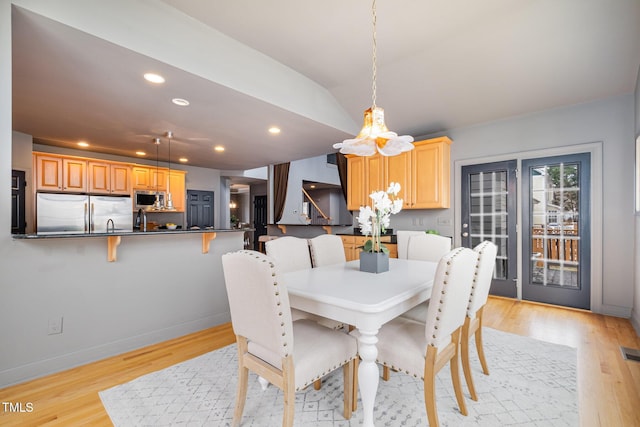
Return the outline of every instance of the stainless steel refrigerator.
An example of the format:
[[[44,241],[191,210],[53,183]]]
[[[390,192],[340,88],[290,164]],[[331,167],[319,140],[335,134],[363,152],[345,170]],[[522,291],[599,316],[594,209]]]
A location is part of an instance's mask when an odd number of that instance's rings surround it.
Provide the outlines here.
[[[37,217],[37,234],[72,234],[117,232],[132,231],[133,227],[132,197],[63,194],[37,193],[36,207]]]

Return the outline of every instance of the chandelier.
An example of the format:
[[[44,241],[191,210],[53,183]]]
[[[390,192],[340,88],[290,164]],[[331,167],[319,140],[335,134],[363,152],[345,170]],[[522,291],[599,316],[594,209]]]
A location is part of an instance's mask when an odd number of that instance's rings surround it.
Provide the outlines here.
[[[377,19],[376,10],[376,0],[373,0],[372,8],[373,38],[372,73],[372,107],[364,111],[364,123],[362,128],[355,138],[351,139],[347,139],[340,143],[333,144],[333,148],[340,149],[341,154],[352,154],[362,156],[369,156],[373,155],[377,152],[385,156],[394,156],[413,149],[413,137],[406,135],[398,136],[396,132],[389,131],[384,122],[384,109],[376,105],[377,50],[376,35],[376,23]]]

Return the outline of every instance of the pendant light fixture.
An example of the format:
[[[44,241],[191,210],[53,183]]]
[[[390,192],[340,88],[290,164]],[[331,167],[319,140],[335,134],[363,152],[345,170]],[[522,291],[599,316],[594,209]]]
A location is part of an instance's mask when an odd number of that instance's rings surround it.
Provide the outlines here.
[[[156,146],[156,189],[155,200],[151,210],[157,211],[158,210],[162,210],[164,207],[160,199],[159,187],[158,178],[157,180],[159,169],[159,152],[160,138],[154,138],[153,142]]]
[[[372,71],[372,107],[364,111],[364,123],[362,128],[356,137],[352,139],[347,139],[340,143],[333,144],[333,147],[340,150],[342,154],[353,154],[361,156],[370,156],[378,152],[382,155],[387,156],[393,156],[413,149],[413,137],[407,135],[399,136],[394,132],[389,131],[384,122],[384,109],[376,105],[377,50],[376,35],[376,24],[377,20],[376,9],[376,0],[373,0],[372,7],[373,40]]]
[[[170,186],[171,176],[171,140],[173,136],[172,131],[167,131],[165,135],[168,139],[168,166],[167,189],[165,206],[165,210],[170,210],[172,211],[176,209],[173,204],[171,190]]]

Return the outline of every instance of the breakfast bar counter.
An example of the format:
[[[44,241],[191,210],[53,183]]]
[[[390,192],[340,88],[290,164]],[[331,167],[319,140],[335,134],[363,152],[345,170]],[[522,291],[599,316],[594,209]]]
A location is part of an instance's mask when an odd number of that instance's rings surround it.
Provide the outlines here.
[[[201,240],[202,244],[202,253],[208,253],[210,248],[211,241],[215,239],[218,233],[231,233],[252,231],[255,230],[250,228],[234,229],[223,229],[206,228],[202,229],[177,229],[173,230],[165,229],[155,229],[151,231],[142,231],[138,230],[130,231],[120,231],[97,233],[58,233],[24,234],[15,234],[11,236],[18,240],[33,240],[71,238],[107,238],[107,259],[110,263],[116,261],[116,251],[121,242],[122,236],[154,236],[198,234],[202,236]]]

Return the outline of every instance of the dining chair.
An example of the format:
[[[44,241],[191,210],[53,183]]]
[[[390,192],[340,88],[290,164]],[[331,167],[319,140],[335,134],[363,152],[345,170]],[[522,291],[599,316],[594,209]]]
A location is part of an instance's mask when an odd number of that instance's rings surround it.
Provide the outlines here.
[[[257,251],[243,250],[222,255],[222,265],[231,314],[232,327],[236,338],[238,354],[238,381],[233,426],[240,426],[247,394],[249,370],[263,377],[283,391],[284,405],[282,426],[293,426],[295,399],[295,392],[303,389],[339,367],[343,367],[344,407],[343,412],[345,419],[350,419],[352,411],[353,362],[357,355],[357,343],[353,336],[318,325],[308,320],[292,321],[289,299],[286,286],[278,280],[279,270],[275,260]]]
[[[473,249],[478,255],[478,259],[475,278],[473,283],[467,312],[462,330],[461,345],[461,356],[464,375],[472,399],[477,401],[478,399],[473,380],[471,371],[469,353],[470,340],[471,336],[475,335],[475,344],[484,375],[490,375],[483,348],[482,329],[483,311],[486,304],[493,276],[497,254],[497,246],[493,243],[489,241],[483,241]]]
[[[422,233],[422,234],[410,236],[407,245],[407,259],[419,260],[437,262],[446,254],[451,250],[451,238],[439,235]],[[425,322],[427,310],[429,302],[427,300],[401,315],[404,317],[424,323]]]
[[[396,237],[398,256],[399,259],[407,259],[407,253],[409,240],[411,236],[426,234],[424,231],[408,230],[396,230]]]
[[[286,236],[264,242],[266,255],[275,259],[280,273],[283,273],[305,269],[312,268],[308,242],[306,239],[290,236]]]
[[[311,253],[311,256],[313,267],[318,267],[326,265],[345,263],[346,259],[344,248],[342,240],[338,235],[324,234],[308,240]]]
[[[456,399],[461,413],[467,416],[467,411],[459,376],[459,360],[460,338],[468,304],[478,256],[473,250],[466,248],[455,248],[440,259],[436,270],[431,299],[426,316],[425,322],[418,322],[407,318],[399,317],[382,326],[378,333],[378,351],[377,362],[387,367],[423,379],[425,404],[429,426],[439,426],[435,395],[435,377],[439,370],[449,362]]]
[[[283,273],[312,268],[309,244],[307,239],[290,236],[285,236],[274,240],[270,240],[265,243],[265,248],[266,254],[275,260],[279,273]],[[308,319],[330,329],[340,329],[344,327],[344,323],[293,308],[295,309],[291,309],[293,321]],[[322,386],[322,382],[319,378],[314,384],[315,390],[320,390]],[[265,389],[266,384],[262,376],[260,382]]]

